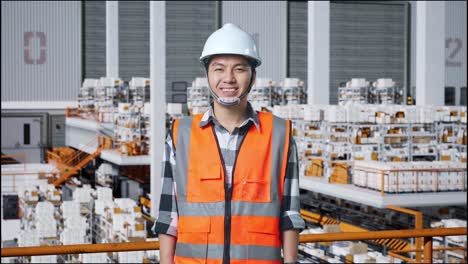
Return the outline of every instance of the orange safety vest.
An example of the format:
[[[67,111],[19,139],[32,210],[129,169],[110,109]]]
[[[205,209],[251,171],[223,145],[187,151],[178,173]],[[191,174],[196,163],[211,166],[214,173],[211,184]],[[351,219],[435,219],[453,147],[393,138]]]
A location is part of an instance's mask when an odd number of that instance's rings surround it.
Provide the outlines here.
[[[175,257],[176,263],[281,263],[280,212],[288,154],[290,131],[290,121],[286,121],[270,114],[259,112],[260,129],[252,125],[240,146],[234,164],[231,192],[225,186],[225,168],[213,126],[200,127],[201,115],[176,120],[173,125],[173,144],[177,151],[176,156],[175,180],[177,188],[176,194],[179,218],[178,223],[178,233]]]

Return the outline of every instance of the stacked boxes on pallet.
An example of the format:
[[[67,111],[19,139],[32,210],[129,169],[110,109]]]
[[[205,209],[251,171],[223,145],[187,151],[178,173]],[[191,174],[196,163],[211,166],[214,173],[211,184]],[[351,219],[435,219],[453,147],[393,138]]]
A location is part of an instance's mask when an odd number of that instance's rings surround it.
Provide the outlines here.
[[[284,118],[291,119],[293,123],[293,132],[299,152],[300,166],[300,174],[307,176],[325,176],[330,182],[351,183],[352,161],[362,161],[407,162],[408,166],[413,166],[411,161],[443,161],[466,162],[466,107],[443,107],[388,105],[367,105],[325,106],[287,105],[285,106],[275,106],[273,110],[274,114]]]
[[[431,192],[446,191],[466,191],[467,185],[467,179],[466,164],[459,162],[445,162],[441,161],[427,162],[393,162],[393,163],[378,161],[354,161],[353,184],[357,186],[387,193]]]

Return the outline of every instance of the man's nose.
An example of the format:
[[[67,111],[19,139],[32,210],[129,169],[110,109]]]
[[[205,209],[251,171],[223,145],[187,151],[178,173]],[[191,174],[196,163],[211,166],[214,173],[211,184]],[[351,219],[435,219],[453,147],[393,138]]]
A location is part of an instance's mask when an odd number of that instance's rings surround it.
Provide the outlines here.
[[[226,71],[225,72],[225,73],[223,77],[223,82],[227,83],[231,83],[235,82],[235,80],[233,72],[234,71],[228,70]]]

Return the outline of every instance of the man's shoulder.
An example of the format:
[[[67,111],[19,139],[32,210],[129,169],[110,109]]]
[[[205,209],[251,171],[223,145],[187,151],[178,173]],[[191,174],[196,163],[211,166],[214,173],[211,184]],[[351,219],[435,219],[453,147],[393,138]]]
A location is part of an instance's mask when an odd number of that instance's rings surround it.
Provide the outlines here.
[[[192,116],[184,116],[176,118],[171,121],[170,128],[172,130],[174,130],[185,129],[183,128],[190,124],[191,124],[192,118]]]
[[[271,114],[273,118],[278,120],[283,121],[289,120],[290,119],[286,119],[278,116],[271,113]]]
[[[278,116],[270,112],[260,112],[268,115],[270,115],[273,120],[277,121],[281,121],[286,122],[284,121],[288,120],[290,119],[286,119]]]
[[[175,122],[177,120],[180,122],[185,122],[189,121],[191,122],[193,118],[193,116],[182,116],[178,118],[173,120],[172,122]]]
[[[258,112],[258,114],[259,120],[270,120],[276,125],[287,125],[289,119],[286,119],[273,114],[274,113],[268,112]],[[261,122],[263,121],[259,121]]]

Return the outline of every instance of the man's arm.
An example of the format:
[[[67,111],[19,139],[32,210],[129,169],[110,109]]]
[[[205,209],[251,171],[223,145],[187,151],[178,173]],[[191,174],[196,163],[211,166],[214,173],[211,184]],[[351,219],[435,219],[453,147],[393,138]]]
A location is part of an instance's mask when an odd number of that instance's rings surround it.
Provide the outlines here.
[[[301,216],[300,211],[299,186],[299,170],[296,143],[291,135],[288,156],[288,160],[283,190],[283,198],[281,206],[281,212],[280,227],[283,245],[283,254],[285,263],[297,261],[297,254],[299,238],[299,232],[305,228],[305,223]]]
[[[292,262],[296,262],[297,260],[298,251],[299,235],[298,231],[293,229],[294,230],[288,230],[282,231],[283,243],[283,249],[284,261],[285,263]]]
[[[178,210],[176,196],[176,186],[173,175],[174,175],[175,161],[175,150],[172,143],[171,133],[168,134],[165,146],[165,151],[163,157],[163,170],[161,178],[161,192],[159,210],[159,215],[152,229],[153,233],[158,234],[160,242],[160,259],[161,263],[173,263],[174,261],[175,246],[177,239]]]
[[[160,264],[173,264],[174,262],[175,247],[177,238],[170,235],[163,234],[159,234],[160,250]]]

